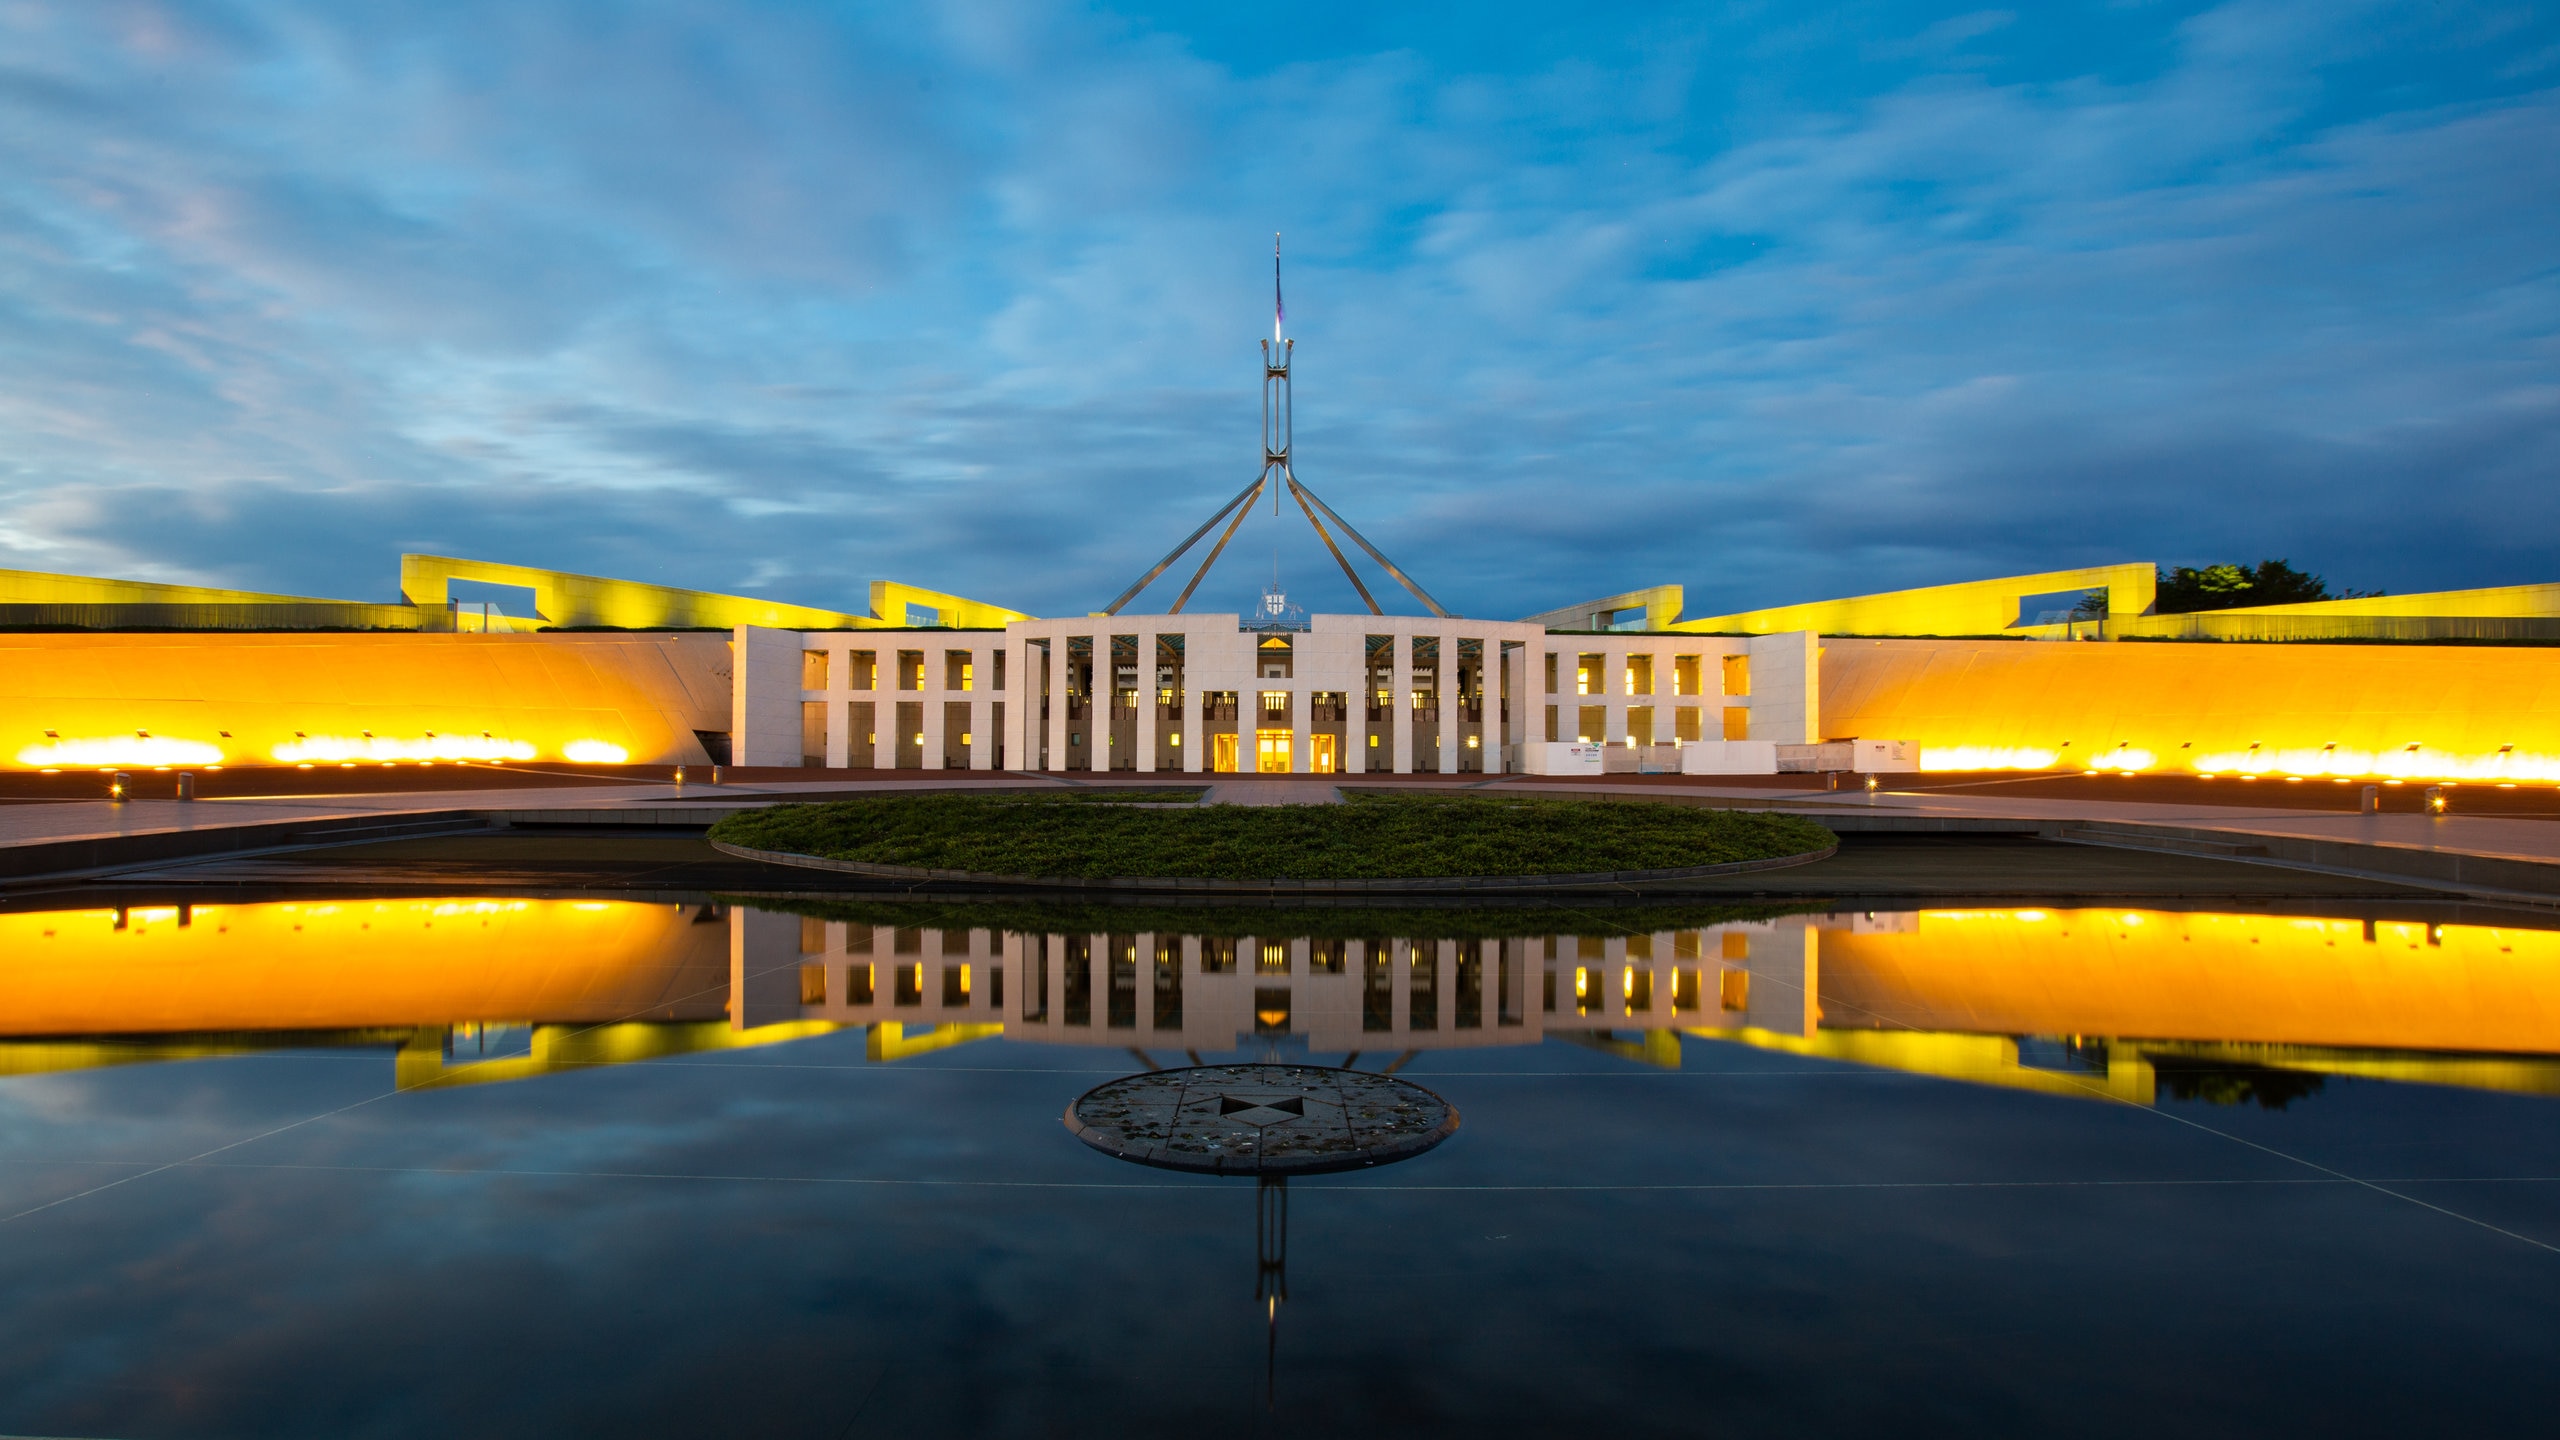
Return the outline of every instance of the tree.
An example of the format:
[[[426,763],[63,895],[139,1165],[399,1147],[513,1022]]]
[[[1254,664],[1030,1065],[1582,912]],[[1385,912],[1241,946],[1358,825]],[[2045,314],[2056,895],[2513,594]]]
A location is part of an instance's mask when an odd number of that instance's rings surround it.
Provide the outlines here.
[[[2304,603],[2339,598],[2355,598],[2383,593],[2347,590],[2341,595],[2331,595],[2322,577],[2297,570],[2286,559],[2266,559],[2251,567],[2229,564],[2163,569],[2158,577],[2156,613],[2169,614],[2228,609],[2238,607]]]

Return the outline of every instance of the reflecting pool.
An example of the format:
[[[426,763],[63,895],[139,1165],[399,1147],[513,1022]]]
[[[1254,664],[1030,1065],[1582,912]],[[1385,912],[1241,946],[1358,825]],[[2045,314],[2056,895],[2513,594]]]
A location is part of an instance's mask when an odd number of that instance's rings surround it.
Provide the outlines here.
[[[2524,1429],[2560,1395],[2546,1373],[2560,1258],[2560,920],[2469,911],[2329,915],[2120,909],[1199,912],[834,902],[336,896],[0,912],[0,1433],[61,1435],[756,1434],[1588,1433],[2057,1427],[2100,1433]],[[1118,1079],[1195,1068],[1258,1090],[1190,1089],[1209,1127],[1312,1124],[1338,1066],[1400,1081],[1447,1109],[1447,1136],[1371,1168],[1256,1181],[1128,1164],[1069,1133],[1069,1105]]]

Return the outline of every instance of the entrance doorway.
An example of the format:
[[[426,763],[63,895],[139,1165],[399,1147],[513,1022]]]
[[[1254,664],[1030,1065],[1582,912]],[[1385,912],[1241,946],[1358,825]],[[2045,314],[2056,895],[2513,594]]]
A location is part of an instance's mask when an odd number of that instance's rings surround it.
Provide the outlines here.
[[[1259,729],[1257,733],[1257,769],[1259,773],[1290,774],[1292,767],[1292,731],[1287,729]]]
[[[1340,769],[1338,737],[1330,734],[1315,734],[1310,737],[1310,768],[1313,773],[1338,773]]]
[[[1212,735],[1212,761],[1211,768],[1214,773],[1233,773],[1237,770],[1238,750],[1238,736],[1231,732]]]

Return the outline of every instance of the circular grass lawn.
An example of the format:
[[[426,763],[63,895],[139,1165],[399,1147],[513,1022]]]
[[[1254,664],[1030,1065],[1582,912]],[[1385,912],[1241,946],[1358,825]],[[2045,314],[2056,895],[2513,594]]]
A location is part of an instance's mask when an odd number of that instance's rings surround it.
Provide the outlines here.
[[[772,807],[731,815],[711,828],[711,840],[744,849],[859,863],[989,875],[1073,878],[1173,878],[1248,881],[1517,877],[1657,871],[1780,859],[1827,850],[1838,842],[1823,826],[1791,816],[1660,803],[1499,796],[1349,795],[1341,804],[1275,806],[1114,804],[1089,794],[1069,796],[934,793]]]

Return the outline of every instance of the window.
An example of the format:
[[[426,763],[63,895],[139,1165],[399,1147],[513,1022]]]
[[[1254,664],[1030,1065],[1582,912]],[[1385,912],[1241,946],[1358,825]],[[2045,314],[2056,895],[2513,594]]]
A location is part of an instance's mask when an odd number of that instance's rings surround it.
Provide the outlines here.
[[[1750,954],[1749,934],[1738,930],[1727,930],[1720,935],[1720,957],[1729,960],[1746,960]]]
[[[1696,706],[1680,706],[1674,710],[1674,739],[1683,742],[1693,742],[1703,739],[1701,708]]]
[[[844,1003],[850,1006],[866,1006],[874,1003],[874,966],[867,964],[847,966]]]
[[[1605,672],[1606,656],[1596,653],[1585,653],[1578,656],[1577,677],[1577,694],[1582,696],[1605,695]]]
[[[897,652],[898,672],[898,689],[906,691],[917,691],[923,689],[924,652],[917,650],[902,650]]]
[[[1699,1007],[1699,974],[1695,967],[1680,967],[1674,970],[1672,991],[1673,1007],[1676,1011],[1696,1011]]]
[[[823,1005],[827,999],[826,966],[821,963],[804,963],[799,968],[799,1000],[802,1005]]]
[[[1722,658],[1722,693],[1728,696],[1747,696],[1751,693],[1749,659],[1748,655],[1727,655]]]
[[[801,755],[803,767],[819,767],[825,764],[827,737],[827,704],[818,700],[801,704],[802,720]]]
[[[964,650],[945,651],[945,690],[967,692],[974,688],[974,657],[972,652]]]
[[[828,654],[821,650],[803,650],[802,655],[802,671],[801,688],[805,690],[824,690],[828,688]]]
[[[1749,729],[1750,710],[1746,707],[1725,707],[1722,713],[1722,733],[1725,740],[1745,740],[1750,738]]]
[[[1719,988],[1721,1009],[1728,1011],[1742,1011],[1748,1009],[1750,971],[1738,969],[1727,969],[1722,972]]]
[[[963,1008],[969,1003],[971,988],[971,966],[965,963],[957,965],[942,966],[942,1005],[946,1008]]]
[[[1674,694],[1692,696],[1700,694],[1701,672],[1701,655],[1680,655],[1673,658]]]
[[[1630,696],[1649,696],[1654,694],[1654,661],[1651,655],[1631,655],[1627,657],[1624,685],[1625,693]]]
[[[869,650],[851,651],[849,658],[847,688],[859,691],[869,691],[877,689],[877,652]]]
[[[914,963],[894,966],[893,1005],[900,1007],[917,1007],[922,1005],[922,964]]]
[[[1629,968],[1624,974],[1623,984],[1626,1013],[1630,1017],[1649,1013],[1653,1008],[1653,972],[1648,968]]]
[[[800,923],[799,954],[823,954],[826,950],[826,922],[822,919],[803,917]]]

